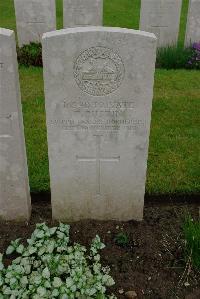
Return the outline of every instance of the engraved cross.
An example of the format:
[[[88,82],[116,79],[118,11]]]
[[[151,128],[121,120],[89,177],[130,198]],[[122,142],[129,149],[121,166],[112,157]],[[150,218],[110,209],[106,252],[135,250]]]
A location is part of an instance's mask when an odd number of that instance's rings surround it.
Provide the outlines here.
[[[109,157],[105,157],[101,156],[101,139],[102,135],[94,135],[94,136],[96,139],[96,157],[90,157],[76,156],[77,161],[82,162],[95,162],[96,164],[96,189],[97,195],[101,195],[101,163],[106,162],[119,162],[120,160],[120,156]]]

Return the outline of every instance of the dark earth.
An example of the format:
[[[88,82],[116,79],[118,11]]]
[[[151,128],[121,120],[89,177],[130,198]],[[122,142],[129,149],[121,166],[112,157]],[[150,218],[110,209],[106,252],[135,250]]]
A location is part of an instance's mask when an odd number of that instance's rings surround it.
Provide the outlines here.
[[[173,203],[165,205],[160,202],[146,201],[144,212],[144,220],[140,222],[131,221],[127,222],[107,221],[82,221],[71,224],[71,240],[87,246],[90,244],[92,239],[98,234],[107,247],[101,251],[102,261],[102,265],[109,265],[111,269],[111,274],[117,284],[108,291],[114,294],[119,298],[125,298],[126,291],[134,291],[138,294],[136,298],[167,299],[200,299],[200,273],[192,269],[184,258],[184,244],[182,232],[182,226],[184,218],[188,210],[195,219],[199,219],[199,209],[197,203]],[[4,252],[9,244],[10,241],[20,237],[26,240],[34,230],[36,223],[46,222],[50,225],[56,225],[51,219],[51,209],[50,202],[46,200],[42,201],[40,197],[40,200],[33,200],[33,207],[31,221],[28,223],[18,223],[0,222],[0,252]],[[116,238],[120,234],[122,238],[122,242],[120,243],[121,238]],[[6,264],[11,263],[7,259]]]

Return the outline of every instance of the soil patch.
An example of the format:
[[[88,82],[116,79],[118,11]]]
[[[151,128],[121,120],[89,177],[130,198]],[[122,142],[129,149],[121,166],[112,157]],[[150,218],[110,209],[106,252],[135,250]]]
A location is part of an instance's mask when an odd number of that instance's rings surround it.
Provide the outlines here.
[[[97,233],[100,237],[107,247],[101,252],[102,260],[102,264],[110,266],[112,275],[116,283],[111,290],[118,298],[125,298],[125,292],[134,290],[137,294],[137,298],[166,299],[187,298],[200,299],[200,273],[194,271],[186,272],[184,276],[185,264],[183,252],[183,247],[182,232],[181,228],[184,216],[189,211],[197,220],[199,213],[198,205],[194,204],[182,204],[160,205],[149,204],[145,206],[144,215],[144,220],[140,222],[131,221],[127,222],[107,221],[82,221],[71,224],[71,236],[72,240],[87,246]],[[34,201],[31,221],[27,223],[0,222],[0,252],[4,252],[10,241],[20,237],[26,240],[30,235],[34,229],[36,223],[45,222],[51,225],[56,225],[51,219],[51,207],[49,202]],[[125,241],[120,245],[117,244],[116,239],[120,232],[122,237],[125,236]],[[189,285],[185,286],[186,281]]]

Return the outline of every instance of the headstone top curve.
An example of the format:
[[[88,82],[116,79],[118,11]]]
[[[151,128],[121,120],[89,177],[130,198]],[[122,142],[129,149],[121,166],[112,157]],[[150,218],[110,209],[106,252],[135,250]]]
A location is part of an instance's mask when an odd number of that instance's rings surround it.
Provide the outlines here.
[[[86,27],[79,27],[63,29],[49,32],[43,34],[42,38],[43,40],[49,38],[56,36],[63,35],[71,34],[75,33],[90,32],[103,32],[118,33],[129,34],[138,35],[151,38],[157,40],[156,34],[144,31],[131,29],[115,27],[110,27],[92,26],[88,26]]]

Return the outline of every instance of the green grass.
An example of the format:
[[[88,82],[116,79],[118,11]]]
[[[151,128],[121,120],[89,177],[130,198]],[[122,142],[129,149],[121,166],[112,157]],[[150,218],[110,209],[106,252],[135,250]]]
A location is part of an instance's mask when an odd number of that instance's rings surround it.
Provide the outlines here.
[[[157,70],[155,80],[154,96],[152,118],[152,122],[150,142],[148,168],[147,183],[146,189],[148,193],[194,193],[200,191],[199,176],[198,156],[199,148],[199,132],[198,127],[200,96],[200,80],[199,71],[173,70]]]
[[[139,29],[140,9],[141,0],[104,0],[104,26],[108,26]],[[0,27],[16,30],[16,24],[15,20],[13,0],[0,0]],[[187,14],[189,0],[183,0],[181,19],[180,26],[179,41],[179,45],[183,47],[184,41]],[[63,21],[62,6],[62,0],[56,0],[57,16],[57,27],[58,29],[62,28]]]
[[[0,0],[0,27],[6,28],[9,29],[16,30],[16,25],[14,9],[14,0]]]
[[[185,46],[184,45],[185,37],[186,26],[187,20],[187,15],[189,4],[189,0],[182,0],[182,9],[180,22],[179,35],[179,41],[178,45],[181,47]]]
[[[196,193],[200,191],[198,160],[199,134],[198,127],[200,91],[200,77],[198,71],[176,70],[178,71],[156,70],[155,82],[150,143],[146,192],[150,194]],[[49,182],[48,165],[44,103],[42,69],[33,67],[29,68],[21,67],[20,73],[23,106],[26,140],[27,146],[29,170],[31,190],[36,192],[49,190]]]
[[[111,26],[115,27],[132,28],[137,29],[139,28],[140,8],[140,0],[104,0],[104,26]]]
[[[42,68],[24,68],[20,68],[20,72],[21,90],[23,105],[23,110],[25,133],[27,152],[28,163],[29,169],[29,178],[31,191],[37,192],[48,191],[49,189],[49,175],[48,162],[46,128],[45,117],[44,96],[43,85]]]
[[[185,219],[185,221],[183,227],[184,236],[185,242],[185,253],[186,261],[188,261],[188,257],[190,259],[193,266],[195,268],[199,270],[200,270],[200,221],[192,219],[190,215]]]

